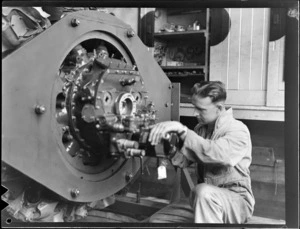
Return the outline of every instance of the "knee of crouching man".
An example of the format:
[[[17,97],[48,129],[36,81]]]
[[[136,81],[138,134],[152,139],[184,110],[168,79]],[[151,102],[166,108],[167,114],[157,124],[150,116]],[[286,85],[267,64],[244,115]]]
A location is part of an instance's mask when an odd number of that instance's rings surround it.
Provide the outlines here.
[[[207,183],[203,183],[196,185],[192,190],[191,195],[191,199],[194,200],[195,198],[200,199],[210,199],[213,191],[213,189],[212,185],[206,184]]]

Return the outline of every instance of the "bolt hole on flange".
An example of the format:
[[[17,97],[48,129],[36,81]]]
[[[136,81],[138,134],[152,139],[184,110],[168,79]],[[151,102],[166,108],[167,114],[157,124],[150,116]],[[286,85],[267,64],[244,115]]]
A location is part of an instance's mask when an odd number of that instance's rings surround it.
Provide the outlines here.
[[[12,223],[12,219],[11,218],[7,218],[6,221],[7,224],[11,224]]]

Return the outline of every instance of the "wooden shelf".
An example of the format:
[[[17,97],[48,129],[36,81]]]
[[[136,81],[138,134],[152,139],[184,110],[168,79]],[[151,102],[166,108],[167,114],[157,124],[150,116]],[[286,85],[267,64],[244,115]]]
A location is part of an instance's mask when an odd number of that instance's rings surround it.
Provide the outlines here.
[[[202,81],[209,80],[209,55],[210,49],[209,45],[210,15],[210,9],[206,8],[158,8],[157,15],[154,22],[154,32],[153,34],[155,54],[161,54],[161,60],[162,66],[160,66],[170,80],[172,82],[181,84],[180,91],[180,99],[181,103],[190,103],[191,99],[189,94],[190,90],[195,83]],[[181,25],[187,31],[176,31],[178,25]],[[198,30],[193,30],[196,21]],[[172,65],[178,65],[183,63],[183,66],[169,66]],[[174,31],[168,30],[172,28]]]
[[[180,15],[188,14],[192,14],[201,13],[205,12],[206,8],[200,9],[195,9],[192,8],[188,9],[170,9],[168,10],[168,14],[169,16],[174,15],[182,14]]]
[[[160,67],[164,70],[195,70],[204,69],[205,67],[205,65],[199,65],[195,66],[162,66]]]
[[[186,74],[174,75],[176,74],[172,75],[168,75],[167,73],[167,76],[172,78],[173,76],[173,78],[188,77],[200,77],[205,75],[203,74]]]
[[[185,39],[183,38],[190,39],[194,39],[195,37],[204,36],[205,36],[206,32],[208,31],[204,29],[203,30],[199,30],[185,31],[165,32],[160,32],[154,33],[154,37],[160,39],[170,40],[171,39]]]

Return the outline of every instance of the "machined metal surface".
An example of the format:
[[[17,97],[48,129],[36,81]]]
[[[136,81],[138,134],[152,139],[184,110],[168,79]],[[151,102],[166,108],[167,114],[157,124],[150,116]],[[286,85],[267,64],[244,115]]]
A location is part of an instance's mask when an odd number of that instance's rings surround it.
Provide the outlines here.
[[[170,82],[156,62],[129,25],[111,15],[94,11],[79,11],[67,15],[37,36],[5,57],[2,62],[2,160],[12,167],[68,200],[79,202],[90,202],[100,200],[108,197],[125,187],[130,180],[128,174],[135,175],[139,170],[145,148],[136,149],[136,142],[123,143],[127,139],[145,144],[147,133],[142,133],[141,129],[152,123],[171,119],[171,93]],[[127,149],[120,149],[115,140],[121,139],[121,145]],[[138,139],[131,139],[132,135],[141,133]],[[120,152],[125,152],[120,157]]]

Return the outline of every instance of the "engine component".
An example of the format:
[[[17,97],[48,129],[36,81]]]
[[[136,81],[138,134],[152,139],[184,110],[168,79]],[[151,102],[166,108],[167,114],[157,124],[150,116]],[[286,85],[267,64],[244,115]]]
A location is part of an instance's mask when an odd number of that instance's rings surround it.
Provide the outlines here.
[[[32,7],[2,7],[2,52],[8,52],[13,49],[42,32],[51,25],[48,19],[42,17],[36,9]]]
[[[153,147],[146,142],[151,127],[154,123],[171,119],[171,106],[164,106],[171,103],[171,91],[170,82],[130,26],[110,14],[94,11],[79,11],[68,14],[53,25],[2,59],[3,90],[2,95],[3,116],[2,161],[67,200],[74,202],[93,202],[106,199],[126,186],[130,180],[127,175],[135,176],[141,167],[144,156],[164,156],[164,146]]]

